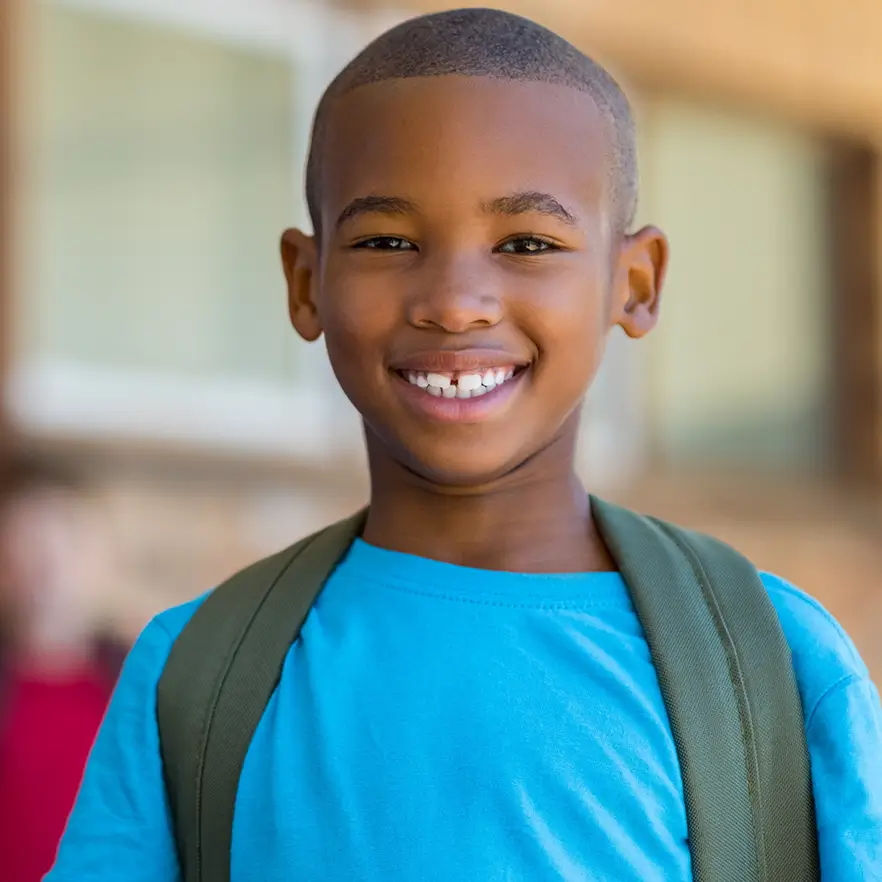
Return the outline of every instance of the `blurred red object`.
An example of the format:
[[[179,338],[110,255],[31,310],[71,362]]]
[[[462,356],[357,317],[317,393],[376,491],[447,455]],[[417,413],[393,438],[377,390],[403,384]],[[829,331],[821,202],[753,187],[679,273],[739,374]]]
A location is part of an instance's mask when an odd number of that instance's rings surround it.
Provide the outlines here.
[[[94,595],[101,580],[105,538],[91,498],[83,483],[57,465],[25,454],[10,457],[0,469],[0,877],[6,882],[39,882],[50,868],[69,813],[73,805],[87,757],[103,717],[121,655],[104,652],[96,634]]]

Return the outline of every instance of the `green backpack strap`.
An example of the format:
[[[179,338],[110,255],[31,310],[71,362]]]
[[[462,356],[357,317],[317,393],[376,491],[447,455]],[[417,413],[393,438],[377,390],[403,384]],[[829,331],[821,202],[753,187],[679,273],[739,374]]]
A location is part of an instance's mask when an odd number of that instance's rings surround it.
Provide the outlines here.
[[[232,577],[208,596],[173,645],[157,689],[157,715],[162,756],[184,882],[229,882],[233,816],[240,774],[250,742],[280,676],[283,663],[325,581],[364,527],[364,511],[300,542],[289,549],[257,563]]]
[[[725,544],[592,498],[595,520],[627,583],[650,646],[681,764],[694,878],[699,882],[816,882],[820,879],[810,772],[802,712],[788,645],[756,568]],[[364,524],[363,512],[239,573],[208,597],[176,641],[159,684],[157,710],[163,760],[185,882],[225,882],[229,881],[233,815],[239,778],[250,741],[281,674],[282,664],[322,586]]]
[[[592,499],[594,519],[628,586],[647,639],[670,720],[682,773],[694,878],[699,882],[817,882],[820,878],[816,824],[803,713],[789,649],[774,608],[753,564],[720,541]]]

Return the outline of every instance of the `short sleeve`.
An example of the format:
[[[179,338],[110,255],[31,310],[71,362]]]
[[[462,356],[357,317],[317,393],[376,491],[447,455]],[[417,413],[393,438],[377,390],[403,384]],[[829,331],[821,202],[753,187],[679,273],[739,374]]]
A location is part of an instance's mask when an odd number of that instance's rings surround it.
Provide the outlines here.
[[[869,678],[851,675],[832,687],[818,702],[807,728],[817,817],[823,882],[882,882],[882,711],[878,692]]]
[[[144,631],[127,658],[88,763],[82,784],[53,868],[43,882],[165,882],[179,882],[180,877],[163,778],[156,713],[156,688],[173,640],[161,622],[154,620]]]

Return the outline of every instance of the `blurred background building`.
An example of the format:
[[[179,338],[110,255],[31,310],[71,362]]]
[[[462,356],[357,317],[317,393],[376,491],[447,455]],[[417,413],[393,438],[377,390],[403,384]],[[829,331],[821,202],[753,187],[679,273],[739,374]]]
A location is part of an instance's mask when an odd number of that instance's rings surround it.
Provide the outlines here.
[[[370,0],[338,5],[281,0],[7,0],[2,7],[3,76],[0,158],[1,374],[7,431],[81,469],[101,488],[119,549],[118,590],[107,594],[107,626],[129,640],[154,611],[209,589],[232,570],[351,510],[367,497],[358,421],[332,379],[322,348],[301,345],[289,328],[275,242],[284,226],[308,223],[300,185],[310,119],[321,91],[338,69],[371,37],[408,14],[444,7],[429,0],[412,0],[393,10]],[[630,92],[638,119],[642,173],[641,220],[660,224],[670,236],[673,256],[659,331],[638,345],[617,336],[587,411],[581,466],[592,489],[719,535],[820,598],[847,625],[879,678],[882,673],[882,187],[879,147],[882,136],[882,4],[820,0],[548,0],[539,6],[515,0],[506,7],[546,23],[609,66]]]

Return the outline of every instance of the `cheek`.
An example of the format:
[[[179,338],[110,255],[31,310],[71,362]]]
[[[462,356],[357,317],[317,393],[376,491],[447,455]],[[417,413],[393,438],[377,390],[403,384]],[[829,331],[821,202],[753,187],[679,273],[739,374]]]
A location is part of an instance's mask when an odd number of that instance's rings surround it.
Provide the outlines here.
[[[318,303],[318,311],[326,335],[354,350],[371,346],[374,340],[396,325],[399,310],[397,305],[402,298],[394,274],[387,272],[374,272],[357,271],[351,267],[333,265],[326,268]]]
[[[582,279],[562,278],[555,284],[550,284],[538,295],[521,300],[517,308],[519,323],[528,331],[539,351],[539,357],[536,367],[537,378],[553,382],[563,395],[570,398],[586,391],[600,361],[609,327],[607,301],[603,287]]]
[[[382,357],[395,330],[394,312],[389,308],[391,301],[385,305],[376,298],[350,290],[346,295],[336,296],[335,292],[329,292],[322,314],[325,344],[332,368],[342,389],[359,410],[363,408],[371,391],[382,378],[384,368]]]
[[[385,327],[381,317],[372,311],[355,307],[347,309],[345,304],[340,304],[324,318],[324,333],[329,356],[336,369],[344,368],[348,371],[365,371],[371,368],[385,336]]]

